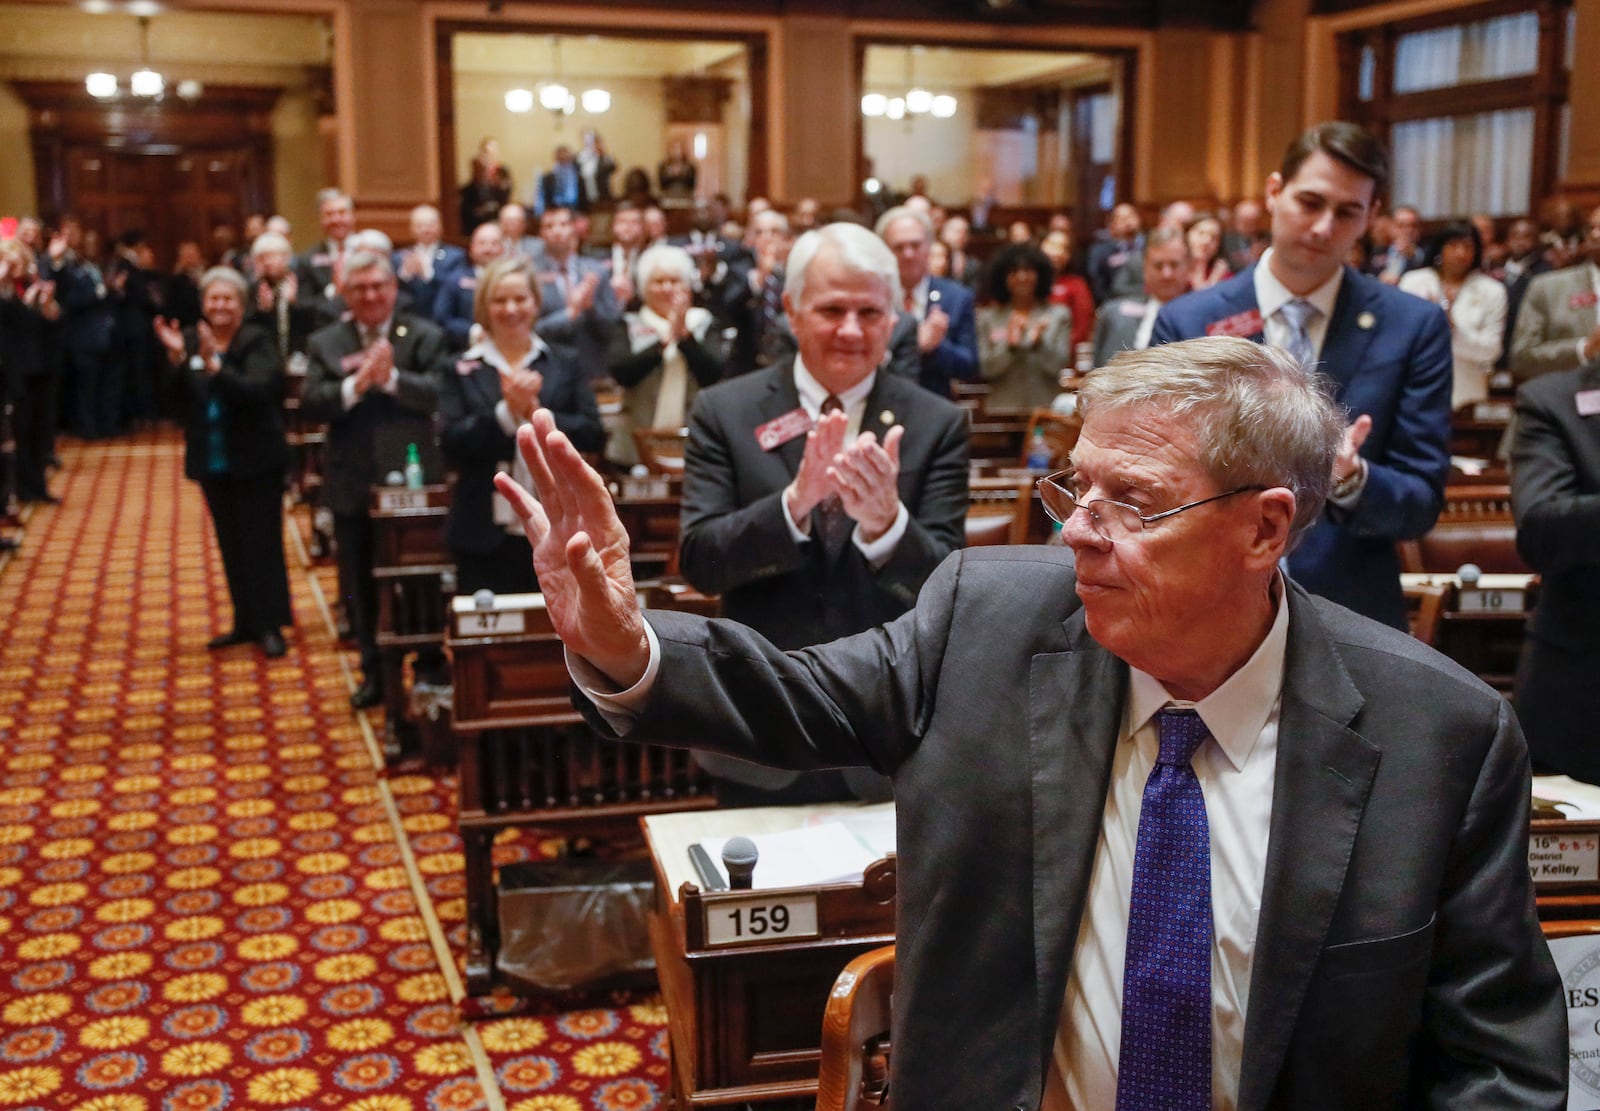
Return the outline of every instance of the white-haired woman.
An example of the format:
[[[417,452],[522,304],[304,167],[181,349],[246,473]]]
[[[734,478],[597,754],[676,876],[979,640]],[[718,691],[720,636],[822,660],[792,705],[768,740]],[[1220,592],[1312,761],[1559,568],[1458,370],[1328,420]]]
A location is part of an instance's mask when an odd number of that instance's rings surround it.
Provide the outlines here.
[[[726,367],[726,350],[710,312],[692,304],[697,267],[688,252],[679,246],[658,245],[643,252],[636,265],[642,303],[638,311],[626,313],[622,326],[614,336],[608,358],[611,376],[625,389],[622,422],[609,441],[607,457],[617,464],[630,465],[639,461],[632,433],[635,428],[681,428],[697,391],[720,380]]]
[[[156,318],[155,330],[174,369],[183,406],[186,476],[200,484],[212,518],[233,609],[233,628],[207,643],[212,650],[256,641],[268,657],[283,656],[286,648],[281,629],[292,624],[283,541],[282,497],[288,453],[282,417],[285,382],[283,363],[270,333],[245,321],[248,287],[243,277],[231,267],[213,267],[200,278],[202,318],[193,330],[183,330],[173,319]]]

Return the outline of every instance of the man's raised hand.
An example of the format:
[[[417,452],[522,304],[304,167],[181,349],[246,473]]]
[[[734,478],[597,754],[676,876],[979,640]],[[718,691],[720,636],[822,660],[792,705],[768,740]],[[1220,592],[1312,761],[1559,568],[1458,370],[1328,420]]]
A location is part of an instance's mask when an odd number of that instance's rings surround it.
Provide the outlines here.
[[[517,514],[533,549],[534,566],[553,626],[569,650],[595,666],[622,689],[633,686],[643,675],[649,663],[649,646],[635,592],[629,557],[629,542],[601,477],[585,463],[565,435],[557,430],[549,411],[541,409],[518,432],[517,445],[538,494],[538,501],[506,473],[497,474],[495,485]]]
[[[811,510],[836,491],[827,471],[836,455],[843,450],[848,419],[842,410],[822,415],[806,437],[804,454],[799,469],[784,495],[784,504],[796,526],[804,529]]]

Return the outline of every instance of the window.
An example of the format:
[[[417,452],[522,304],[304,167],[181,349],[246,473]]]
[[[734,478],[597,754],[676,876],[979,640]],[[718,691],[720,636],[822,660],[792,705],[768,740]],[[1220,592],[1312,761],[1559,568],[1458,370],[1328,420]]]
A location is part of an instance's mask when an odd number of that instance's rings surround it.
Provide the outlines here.
[[[1503,217],[1528,213],[1564,173],[1567,142],[1567,88],[1573,23],[1570,0],[1506,0],[1474,9],[1469,19],[1461,11],[1366,28],[1340,36],[1340,51],[1347,61],[1341,113],[1388,137],[1395,162],[1390,202],[1414,205],[1428,221],[1465,217],[1479,212]]]

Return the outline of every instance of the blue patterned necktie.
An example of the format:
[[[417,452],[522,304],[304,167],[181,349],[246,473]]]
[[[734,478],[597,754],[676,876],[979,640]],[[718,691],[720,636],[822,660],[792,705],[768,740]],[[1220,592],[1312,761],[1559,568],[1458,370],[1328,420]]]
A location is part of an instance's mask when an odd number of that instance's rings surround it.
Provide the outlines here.
[[[1286,348],[1300,363],[1309,368],[1314,360],[1315,353],[1308,329],[1309,323],[1320,315],[1320,310],[1307,300],[1297,298],[1287,302],[1278,310],[1289,330],[1288,342]]]
[[[1191,762],[1196,749],[1210,735],[1196,711],[1166,708],[1155,715],[1161,751],[1144,789],[1133,875],[1124,974],[1116,1111],[1204,1111],[1211,1107],[1211,973],[1212,917],[1208,821],[1202,792]]]

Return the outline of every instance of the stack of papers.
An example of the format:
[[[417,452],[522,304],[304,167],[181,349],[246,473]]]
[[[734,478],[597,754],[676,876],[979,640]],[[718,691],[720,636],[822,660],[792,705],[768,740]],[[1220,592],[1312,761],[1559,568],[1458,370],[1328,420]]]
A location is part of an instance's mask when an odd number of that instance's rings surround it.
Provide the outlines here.
[[[866,868],[885,854],[838,820],[831,820],[793,830],[751,836],[759,854],[752,881],[753,889],[771,889],[860,881]],[[708,838],[699,844],[706,856],[699,863],[714,868],[720,883],[707,882],[708,888],[727,889],[728,877],[721,860],[722,848],[730,838]],[[889,822],[892,852],[893,816],[891,812]]]

